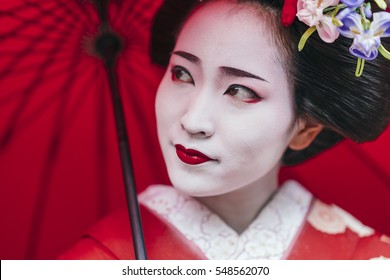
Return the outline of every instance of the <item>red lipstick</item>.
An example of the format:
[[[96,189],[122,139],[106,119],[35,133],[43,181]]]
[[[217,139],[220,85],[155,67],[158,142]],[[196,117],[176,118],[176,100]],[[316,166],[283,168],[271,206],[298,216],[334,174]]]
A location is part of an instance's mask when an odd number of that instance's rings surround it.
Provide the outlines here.
[[[194,165],[196,165],[204,163],[208,161],[213,160],[212,159],[200,152],[196,150],[191,149],[187,149],[183,146],[179,144],[178,144],[176,145],[175,146],[177,155],[181,161],[187,164]]]

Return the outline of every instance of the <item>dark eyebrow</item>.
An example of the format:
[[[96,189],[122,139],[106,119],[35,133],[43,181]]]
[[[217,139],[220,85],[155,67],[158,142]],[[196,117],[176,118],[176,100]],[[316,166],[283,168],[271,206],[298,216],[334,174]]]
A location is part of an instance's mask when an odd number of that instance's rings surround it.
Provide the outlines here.
[[[233,76],[242,77],[252,78],[267,82],[270,82],[265,79],[256,75],[250,73],[243,70],[238,69],[230,67],[225,66],[221,66],[223,67],[220,67],[225,74]]]
[[[267,82],[270,82],[263,78],[248,72],[236,68],[225,66],[223,66],[219,68],[221,68],[225,74],[233,76],[242,77],[252,78]],[[174,54],[182,57],[188,60],[193,63],[199,64],[200,63],[200,59],[196,56],[187,52],[181,51],[175,51],[171,54]]]
[[[180,56],[190,61],[190,62],[197,63],[197,65],[200,61],[200,59],[196,56],[192,54],[182,51],[176,51],[172,53],[179,56]]]

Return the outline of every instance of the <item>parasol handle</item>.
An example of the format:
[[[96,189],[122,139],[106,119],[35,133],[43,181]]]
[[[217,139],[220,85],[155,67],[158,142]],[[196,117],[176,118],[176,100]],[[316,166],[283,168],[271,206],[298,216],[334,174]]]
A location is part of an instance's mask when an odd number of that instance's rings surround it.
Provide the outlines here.
[[[114,68],[113,64],[106,63],[106,70],[107,68],[109,82],[115,118],[116,127],[119,145],[122,169],[123,173],[127,201],[127,205],[130,221],[135,255],[137,260],[146,260],[147,258],[144,239],[137,195],[132,164],[127,133],[123,109],[118,87]]]

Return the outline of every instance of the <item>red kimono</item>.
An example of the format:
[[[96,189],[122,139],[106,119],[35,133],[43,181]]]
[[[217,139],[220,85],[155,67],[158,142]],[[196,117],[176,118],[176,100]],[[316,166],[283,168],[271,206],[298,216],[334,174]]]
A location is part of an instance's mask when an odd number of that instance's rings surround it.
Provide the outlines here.
[[[312,197],[312,195],[295,181],[287,181],[278,191],[244,232],[238,234],[232,229],[218,216],[195,199],[184,194],[169,186],[152,186],[139,195],[148,259],[315,259],[361,259],[390,258],[390,238],[374,231],[343,210],[334,205],[328,205]],[[126,211],[122,211],[109,216],[94,227],[72,248],[59,258],[63,259],[134,259],[129,222]]]

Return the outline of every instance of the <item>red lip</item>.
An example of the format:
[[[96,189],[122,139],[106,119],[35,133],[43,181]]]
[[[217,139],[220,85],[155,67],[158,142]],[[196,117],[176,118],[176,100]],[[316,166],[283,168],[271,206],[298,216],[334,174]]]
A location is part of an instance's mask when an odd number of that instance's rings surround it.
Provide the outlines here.
[[[191,149],[187,149],[183,146],[179,144],[177,144],[176,146],[175,144],[176,150],[177,156],[178,156],[180,160],[187,164],[194,165],[196,165],[204,163],[208,161],[213,160],[212,159],[200,152],[196,150]]]

